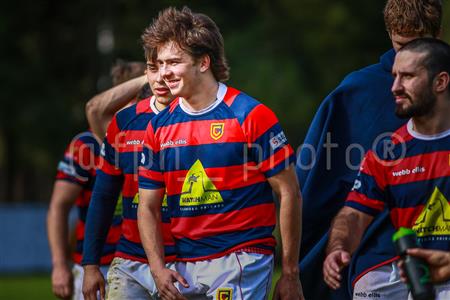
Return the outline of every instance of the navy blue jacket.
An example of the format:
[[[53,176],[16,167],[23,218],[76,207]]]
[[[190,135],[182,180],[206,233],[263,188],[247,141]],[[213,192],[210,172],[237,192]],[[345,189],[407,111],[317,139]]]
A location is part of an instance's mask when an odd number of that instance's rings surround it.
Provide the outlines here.
[[[365,152],[373,146],[377,138],[388,132],[393,132],[405,122],[394,115],[395,103],[391,90],[393,79],[391,72],[395,53],[393,48],[381,56],[380,62],[349,74],[334,91],[329,94],[320,106],[312,122],[297,160],[296,169],[303,197],[303,231],[300,258],[300,275],[306,299],[351,299],[352,288],[351,282],[370,268],[381,264],[395,256],[390,237],[394,231],[386,211],[377,217],[367,230],[359,247],[353,256],[350,267],[343,271],[344,278],[340,289],[334,292],[326,286],[323,280],[322,269],[330,223],[342,206],[357,174],[359,165]]]

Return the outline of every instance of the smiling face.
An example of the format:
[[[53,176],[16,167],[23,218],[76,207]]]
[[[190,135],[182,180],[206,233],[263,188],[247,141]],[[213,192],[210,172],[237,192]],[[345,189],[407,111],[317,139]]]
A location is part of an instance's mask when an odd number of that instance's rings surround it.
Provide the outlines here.
[[[157,64],[149,61],[147,63],[147,71],[146,73],[149,84],[153,94],[155,97],[157,102],[163,106],[168,106],[174,97],[167,86],[164,81],[159,74],[159,70]]]
[[[403,118],[420,117],[425,115],[432,111],[437,100],[436,96],[433,92],[432,85],[432,81],[429,77],[426,69],[422,63],[426,53],[417,53],[409,51],[400,51],[396,56],[392,71],[394,78],[394,82],[392,87],[392,91],[395,97],[396,107],[395,113],[398,117]]]
[[[196,63],[192,57],[184,51],[179,48],[174,42],[170,41],[158,48],[158,56],[157,60],[159,67],[159,71],[160,75],[174,96],[180,96],[186,98],[190,98],[195,91],[198,84],[198,80],[201,72],[199,63]]]

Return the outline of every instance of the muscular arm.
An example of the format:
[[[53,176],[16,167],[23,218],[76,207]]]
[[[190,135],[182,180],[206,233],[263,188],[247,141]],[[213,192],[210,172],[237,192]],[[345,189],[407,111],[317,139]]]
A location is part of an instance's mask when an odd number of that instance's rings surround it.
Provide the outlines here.
[[[101,141],[105,135],[107,127],[113,116],[117,111],[128,103],[135,97],[143,86],[147,81],[146,75],[141,76],[123,83],[95,96],[88,101],[85,108],[88,121],[91,128],[96,137]]]
[[[54,294],[59,297],[65,298],[71,296],[73,291],[73,283],[72,274],[70,268],[70,257],[68,223],[68,216],[71,208],[75,202],[82,189],[80,185],[70,182],[61,180],[57,180],[54,185],[49,208],[47,218],[47,229],[49,242],[52,258],[52,286]]]
[[[282,250],[281,256],[282,262],[282,274],[280,279],[277,284],[274,296],[274,299],[281,299],[294,297],[297,299],[303,296],[301,285],[299,279],[299,271],[298,267],[301,232],[301,211],[302,203],[300,191],[296,175],[292,166],[267,179],[280,201],[280,216],[279,216]]]
[[[326,258],[323,266],[324,280],[331,288],[336,289],[340,287],[340,282],[341,278],[340,271],[349,264],[352,253],[356,250],[367,227],[373,219],[373,217],[367,214],[350,207],[343,207],[333,220],[329,235],[329,239],[326,250]]]

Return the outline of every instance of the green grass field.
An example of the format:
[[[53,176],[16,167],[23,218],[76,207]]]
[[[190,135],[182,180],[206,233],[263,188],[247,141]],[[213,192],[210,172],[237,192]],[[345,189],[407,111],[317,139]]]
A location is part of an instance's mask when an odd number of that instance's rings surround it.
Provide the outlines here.
[[[0,276],[0,300],[26,300],[31,299],[35,300],[58,299],[52,295],[51,287],[50,274],[37,274],[35,275],[25,275],[21,276],[17,275],[11,276]],[[276,270],[274,277],[272,288],[273,289],[275,283],[280,274]]]

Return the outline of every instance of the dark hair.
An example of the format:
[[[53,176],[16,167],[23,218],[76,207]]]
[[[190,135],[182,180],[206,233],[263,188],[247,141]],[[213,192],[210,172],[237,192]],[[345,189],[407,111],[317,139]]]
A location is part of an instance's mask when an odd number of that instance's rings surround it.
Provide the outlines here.
[[[384,9],[384,20],[387,31],[391,34],[397,34],[405,36],[409,36],[416,35],[423,36],[427,34],[437,37],[441,30],[442,12],[442,0],[388,0]]]
[[[229,77],[229,67],[225,58],[224,43],[223,38],[217,26],[212,19],[205,15],[200,13],[193,13],[188,7],[184,7],[180,10],[173,7],[169,7],[159,13],[158,17],[154,19],[151,25],[147,27],[142,35],[142,40],[145,53],[147,60],[154,61],[156,56],[156,49],[166,43],[172,41],[178,45],[181,50],[185,51],[196,60],[205,55],[210,57],[212,74],[217,81],[226,81]]]
[[[411,41],[403,46],[398,52],[409,51],[419,53],[425,53],[425,56],[422,61],[422,65],[426,68],[428,75],[431,81],[437,74],[441,72],[445,72],[450,74],[450,46],[445,42],[441,40],[432,38],[420,38]]]
[[[145,74],[144,73],[146,68],[146,64],[142,62],[131,62],[120,59],[117,59],[115,64],[111,68],[110,74],[112,78],[112,82],[114,86],[129,80]]]

